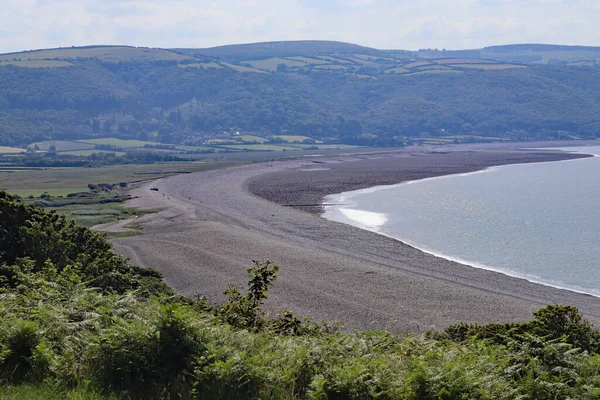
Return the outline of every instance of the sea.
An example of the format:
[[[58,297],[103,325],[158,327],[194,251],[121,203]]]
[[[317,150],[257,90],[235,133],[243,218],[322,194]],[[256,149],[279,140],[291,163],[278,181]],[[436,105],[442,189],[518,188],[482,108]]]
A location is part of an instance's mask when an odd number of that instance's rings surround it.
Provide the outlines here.
[[[560,148],[564,151],[591,154],[597,157],[563,161],[499,166],[472,173],[450,175],[335,194],[326,197],[323,217],[389,236],[428,253],[475,267],[487,269],[551,286],[600,296],[600,146]]]

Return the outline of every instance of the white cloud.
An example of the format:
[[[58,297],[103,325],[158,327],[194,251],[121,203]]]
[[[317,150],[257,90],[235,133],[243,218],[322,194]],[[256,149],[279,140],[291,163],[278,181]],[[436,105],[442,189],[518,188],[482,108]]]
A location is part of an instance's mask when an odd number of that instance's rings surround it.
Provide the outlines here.
[[[225,44],[278,40],[320,39],[345,41],[381,48],[474,48],[492,44],[533,42],[546,43],[600,45],[600,32],[596,27],[600,14],[597,0],[424,0],[419,2],[386,0],[224,0],[218,1],[190,0],[4,0],[0,13],[0,52],[39,48],[92,44],[126,44],[157,47],[204,47]]]

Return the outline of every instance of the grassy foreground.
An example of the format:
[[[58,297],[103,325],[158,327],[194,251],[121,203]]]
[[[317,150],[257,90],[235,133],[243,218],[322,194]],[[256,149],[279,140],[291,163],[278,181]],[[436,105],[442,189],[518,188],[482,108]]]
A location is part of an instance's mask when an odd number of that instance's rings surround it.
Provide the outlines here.
[[[478,326],[458,325],[441,332],[401,337],[384,332],[343,333],[325,325],[300,320],[285,310],[276,316],[268,316],[260,309],[269,288],[275,281],[278,268],[268,262],[255,262],[249,270],[248,289],[229,287],[225,304],[212,304],[203,300],[194,301],[176,296],[161,282],[159,273],[134,267],[113,252],[103,235],[75,225],[55,213],[45,213],[0,191],[0,381],[0,399],[118,399],[122,398],[277,399],[596,399],[600,397],[600,336],[572,307],[550,306],[538,311],[531,323]]]

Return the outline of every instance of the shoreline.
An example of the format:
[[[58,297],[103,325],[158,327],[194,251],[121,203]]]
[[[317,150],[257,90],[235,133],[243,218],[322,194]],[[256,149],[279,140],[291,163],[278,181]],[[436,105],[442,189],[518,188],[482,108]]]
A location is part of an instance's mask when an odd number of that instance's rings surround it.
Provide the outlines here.
[[[442,328],[458,322],[471,323],[513,322],[529,320],[532,312],[548,304],[569,304],[577,306],[592,323],[600,325],[600,300],[594,297],[541,285],[493,272],[466,266],[424,253],[399,241],[354,227],[325,220],[315,213],[314,200],[344,188],[368,187],[378,183],[476,171],[491,165],[579,158],[583,156],[552,152],[525,152],[502,149],[473,150],[463,147],[442,152],[426,149],[408,149],[379,153],[274,162],[164,178],[135,190],[140,197],[130,202],[130,206],[145,209],[162,209],[160,213],[147,215],[135,221],[143,224],[143,235],[114,240],[116,250],[132,259],[135,264],[152,268],[162,272],[167,283],[179,293],[191,297],[202,294],[213,301],[222,301],[224,290],[231,284],[245,286],[247,267],[252,259],[272,261],[280,265],[280,279],[271,291],[266,307],[273,312],[284,309],[316,321],[340,321],[349,329],[385,329],[395,332],[421,332],[433,327]],[[149,191],[151,186],[159,187],[159,192]]]
[[[408,181],[387,185],[381,185],[338,193],[326,195],[323,199],[322,203],[323,211],[320,216],[325,219],[334,222],[346,224],[384,236],[414,248],[424,253],[463,265],[488,271],[499,273],[514,278],[527,280],[529,282],[558,289],[600,298],[600,290],[589,289],[566,286],[558,282],[548,281],[538,277],[531,276],[527,274],[492,266],[475,261],[473,261],[445,254],[441,252],[430,249],[423,245],[414,242],[407,238],[395,236],[382,232],[380,228],[385,222],[385,221],[380,224],[368,224],[351,218],[342,211],[345,220],[336,219],[335,215],[325,216],[329,212],[328,208],[333,208],[337,211],[341,211],[341,204],[332,203],[332,198],[338,196],[368,193],[418,182],[443,179],[452,177],[486,173],[503,168],[519,165],[525,165],[530,163],[516,163],[514,164],[500,165],[487,167],[477,171],[436,176],[427,178]],[[600,156],[595,154],[564,151],[573,154],[579,154],[587,156],[583,158],[570,159],[550,161],[540,161],[535,164],[562,162],[571,162],[581,160],[587,158],[595,158]],[[387,220],[387,218],[383,213],[383,219]],[[357,209],[358,212],[366,212]],[[530,150],[538,150],[534,148]],[[542,150],[550,150],[546,148]]]

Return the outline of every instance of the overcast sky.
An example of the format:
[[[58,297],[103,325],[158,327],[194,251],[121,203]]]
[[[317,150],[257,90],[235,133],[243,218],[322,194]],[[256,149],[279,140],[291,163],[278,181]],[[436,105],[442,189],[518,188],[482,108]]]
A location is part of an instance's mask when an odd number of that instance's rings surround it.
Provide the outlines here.
[[[429,48],[449,49],[476,48],[488,45],[516,43],[542,43],[600,45],[600,0],[417,0],[405,1],[381,0],[219,0],[1,0],[0,15],[0,52],[78,45],[103,44],[122,44],[156,47],[207,47],[219,45],[262,41],[316,39],[345,41],[378,48],[410,49]]]

